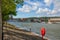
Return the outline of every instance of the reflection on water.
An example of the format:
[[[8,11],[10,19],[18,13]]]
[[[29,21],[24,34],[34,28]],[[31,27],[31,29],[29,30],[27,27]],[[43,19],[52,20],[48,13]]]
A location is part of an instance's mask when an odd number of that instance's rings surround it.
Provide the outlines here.
[[[38,34],[40,34],[40,31],[39,31],[42,26],[44,26],[46,29],[46,33],[45,37],[46,37],[52,40],[60,40],[60,24],[48,24],[36,23],[30,23],[18,22],[8,22],[18,27],[23,28],[27,30],[29,30],[30,27],[34,33],[35,32]]]

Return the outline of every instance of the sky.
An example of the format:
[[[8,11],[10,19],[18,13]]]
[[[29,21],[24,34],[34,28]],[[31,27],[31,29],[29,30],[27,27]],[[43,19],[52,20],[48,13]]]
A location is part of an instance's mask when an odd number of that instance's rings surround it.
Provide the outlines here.
[[[17,16],[12,16],[15,18],[22,18],[35,17],[49,17],[56,16],[60,16],[60,0],[24,0],[23,6],[22,6],[19,4],[16,6]]]

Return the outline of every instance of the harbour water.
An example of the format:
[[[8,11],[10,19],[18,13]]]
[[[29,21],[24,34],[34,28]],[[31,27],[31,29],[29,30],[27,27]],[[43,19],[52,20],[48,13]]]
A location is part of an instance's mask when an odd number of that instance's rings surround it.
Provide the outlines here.
[[[51,40],[60,40],[60,24],[51,24],[39,23],[33,23],[21,22],[7,22],[14,25],[17,27],[22,28],[29,31],[31,27],[31,31],[36,33],[40,35],[41,35],[40,32],[41,27],[44,26],[46,30],[46,35],[44,36]]]

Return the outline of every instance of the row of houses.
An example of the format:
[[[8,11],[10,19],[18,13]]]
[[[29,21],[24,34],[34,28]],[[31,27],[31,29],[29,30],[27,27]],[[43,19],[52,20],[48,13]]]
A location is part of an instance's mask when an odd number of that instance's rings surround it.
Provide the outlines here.
[[[46,22],[50,23],[48,22],[53,23],[60,22],[60,17],[50,17],[48,18],[13,18],[14,21],[25,22],[38,22],[38,23],[42,22]]]
[[[22,18],[15,18],[12,20],[22,22],[39,22],[40,24],[41,20],[39,19],[34,19]]]

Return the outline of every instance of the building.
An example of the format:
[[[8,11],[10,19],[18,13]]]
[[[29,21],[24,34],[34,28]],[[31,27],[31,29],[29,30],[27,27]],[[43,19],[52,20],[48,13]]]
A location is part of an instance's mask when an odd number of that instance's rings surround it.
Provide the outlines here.
[[[48,23],[60,23],[60,17],[56,17],[48,19]]]

